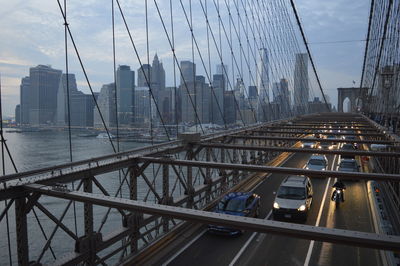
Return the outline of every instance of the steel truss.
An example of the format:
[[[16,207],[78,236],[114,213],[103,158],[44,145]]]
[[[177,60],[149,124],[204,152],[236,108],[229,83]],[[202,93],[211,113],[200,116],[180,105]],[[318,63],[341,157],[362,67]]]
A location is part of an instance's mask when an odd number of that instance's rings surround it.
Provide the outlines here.
[[[383,133],[383,129],[361,116],[357,116],[358,123],[341,123],[335,115],[326,115],[321,125],[332,125],[339,128],[352,125],[361,139],[356,142],[365,146],[374,143],[387,144],[384,151],[361,150],[352,152],[318,150],[319,153],[367,156],[382,163],[382,173],[349,173],[280,167],[283,161],[295,152],[315,153],[316,149],[299,149],[301,142],[309,132],[299,131],[296,125],[307,125],[307,120],[282,121],[226,131],[196,139],[185,139],[63,165],[12,175],[0,177],[0,199],[9,201],[0,215],[0,223],[13,205],[16,209],[15,220],[17,254],[20,265],[24,265],[31,260],[40,263],[46,260],[51,260],[58,264],[101,264],[110,260],[114,262],[123,261],[131,255],[138,254],[146,247],[156,242],[173,229],[178,228],[187,221],[233,225],[244,229],[290,235],[296,237],[341,243],[354,244],[377,248],[396,249],[399,245],[399,238],[358,232],[295,225],[247,218],[243,219],[216,215],[200,211],[209,209],[225,192],[233,190],[248,190],[265,179],[266,173],[301,174],[318,177],[343,177],[355,179],[375,179],[390,185],[394,194],[398,195],[399,169],[399,140]],[[28,244],[32,231],[43,227],[44,243],[34,254]],[[46,223],[28,223],[33,214],[46,218]],[[78,206],[75,229],[70,209],[73,203]],[[63,239],[63,250],[58,250],[53,244],[56,239]],[[373,129],[383,134],[365,134],[364,129],[369,132]],[[117,179],[119,170],[123,170],[120,184]],[[268,132],[272,127],[280,128],[279,132]],[[76,180],[78,184],[73,191],[71,184]]]

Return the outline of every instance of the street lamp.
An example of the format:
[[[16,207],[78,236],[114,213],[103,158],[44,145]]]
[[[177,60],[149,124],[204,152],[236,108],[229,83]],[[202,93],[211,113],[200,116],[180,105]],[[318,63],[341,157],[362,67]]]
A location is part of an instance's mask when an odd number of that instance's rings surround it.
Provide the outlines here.
[[[390,89],[392,86],[393,78],[393,74],[392,70],[390,66],[385,66],[382,71],[381,73],[384,97],[385,97],[385,122],[385,127],[388,127],[389,125],[389,97]]]

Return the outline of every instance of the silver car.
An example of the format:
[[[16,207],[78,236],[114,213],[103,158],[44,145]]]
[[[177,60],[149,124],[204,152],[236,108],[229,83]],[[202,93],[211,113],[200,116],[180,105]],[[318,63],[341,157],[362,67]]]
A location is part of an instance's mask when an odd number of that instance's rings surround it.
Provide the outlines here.
[[[360,167],[355,159],[342,159],[340,162],[338,169],[338,171],[353,172],[359,172]]]
[[[306,169],[317,170],[321,171],[322,170],[326,170],[328,163],[327,159],[325,155],[313,154],[310,158],[305,167]]]

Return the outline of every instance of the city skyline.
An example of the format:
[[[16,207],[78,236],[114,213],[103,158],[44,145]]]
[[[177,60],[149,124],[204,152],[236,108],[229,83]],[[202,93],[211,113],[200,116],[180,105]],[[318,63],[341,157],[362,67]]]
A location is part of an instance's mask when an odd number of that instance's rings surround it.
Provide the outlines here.
[[[338,87],[351,86],[354,79],[358,85],[360,77],[362,58],[365,43],[361,41],[356,41],[345,43],[328,43],[332,41],[351,40],[362,40],[365,36],[369,5],[366,1],[357,0],[350,3],[341,0],[328,4],[313,0],[298,2],[298,8],[322,83],[324,89],[335,105]],[[3,38],[0,42],[1,51],[0,69],[2,81],[3,113],[7,115],[13,115],[15,105],[19,100],[20,77],[25,76],[27,67],[37,65],[33,62],[42,62],[60,69],[64,68],[64,57],[62,33],[64,29],[62,19],[55,1],[37,3],[34,1],[19,2],[16,9],[16,3],[4,3],[3,10],[4,14],[3,18],[4,26],[1,30]],[[69,7],[69,15],[75,19],[70,21],[72,29],[78,39],[78,45],[84,54],[84,63],[90,69],[89,76],[92,86],[98,89],[112,77],[112,55],[110,37],[109,15],[106,10],[102,11],[96,3],[87,3],[82,6],[72,1]],[[156,51],[163,61],[166,72],[168,86],[175,86],[172,79],[173,67],[170,48],[162,37],[162,42],[157,43],[162,30],[155,22],[159,21],[157,15],[153,13],[149,24],[151,31],[149,36],[150,50]],[[137,36],[145,36],[145,23],[138,18],[142,15],[143,3],[137,2],[138,7],[129,9],[131,17],[139,20],[130,19],[129,24],[135,25],[135,41],[139,42],[140,56],[142,63],[150,63],[146,59],[145,39]],[[182,31],[176,31],[176,45],[175,49],[179,57],[179,61],[191,58],[191,48],[189,42],[188,29],[183,18],[178,16],[174,19],[177,24],[182,24]],[[123,64],[137,66],[131,59],[126,60],[128,54],[132,54],[131,47],[128,43],[127,34],[120,25],[116,30],[120,38],[117,43],[117,64]],[[79,66],[73,63],[76,59],[74,53],[70,50],[70,72],[76,73],[77,83],[84,92],[88,92],[87,84]],[[211,57],[213,70],[220,59],[215,54]],[[196,32],[203,31],[204,27],[196,22]],[[165,10],[169,8],[166,3],[160,3],[160,8]],[[201,10],[194,10],[194,15],[202,17]],[[206,76],[200,64],[198,73]],[[223,55],[226,64],[231,66],[227,56]],[[328,44],[318,44],[326,40]],[[226,12],[222,12],[221,16],[226,16]],[[131,6],[127,2],[123,6]],[[228,70],[232,72],[232,66]],[[223,51],[229,52],[227,48]]]
[[[209,124],[225,125],[240,122],[245,124],[282,118],[291,116],[292,102],[294,100],[294,111],[298,113],[306,113],[308,104],[308,71],[306,54],[297,54],[294,69],[293,89],[285,77],[271,84],[272,99],[269,99],[269,87],[267,49],[262,49],[259,67],[261,74],[257,79],[257,86],[251,85],[246,88],[239,77],[234,86],[228,89],[227,83],[231,82],[226,74],[227,68],[220,64],[216,66],[216,73],[212,75],[212,82],[208,83],[205,77],[196,73],[196,64],[187,60],[180,62],[180,68],[181,78],[179,87],[166,87],[165,82],[166,78],[163,66],[156,53],[153,59],[152,65],[144,65],[138,68],[137,73],[128,65],[118,65],[115,75],[115,82],[103,84],[99,92],[93,91],[94,95],[86,94],[79,90],[74,73],[65,74],[60,70],[54,69],[47,65],[40,65],[29,68],[30,76],[21,78],[20,92],[21,96],[20,104],[15,107],[15,116],[18,124],[34,126],[49,125],[91,127],[101,127],[104,123],[106,127],[129,126],[139,123],[160,123]],[[305,97],[300,105],[296,97]],[[255,118],[249,118],[247,112],[252,112]],[[314,102],[319,102],[318,97],[314,97]],[[292,93],[295,97],[292,101]],[[255,87],[256,93],[252,92]],[[95,103],[96,98],[98,109]]]

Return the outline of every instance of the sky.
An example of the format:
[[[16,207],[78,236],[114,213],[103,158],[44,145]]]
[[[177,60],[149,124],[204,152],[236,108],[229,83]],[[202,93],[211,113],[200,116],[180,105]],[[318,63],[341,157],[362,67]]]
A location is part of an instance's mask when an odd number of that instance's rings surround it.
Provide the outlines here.
[[[41,64],[50,65],[54,68],[65,71],[64,31],[63,20],[56,0],[1,0],[0,19],[0,70],[2,90],[2,110],[4,116],[14,116],[15,107],[19,102],[19,87],[22,77],[29,75],[29,68]],[[370,1],[362,0],[299,0],[295,1],[298,11],[324,91],[329,97],[333,105],[337,105],[337,88],[355,86],[359,86],[367,29]],[[68,0],[68,21],[92,87],[94,91],[99,91],[102,85],[113,81],[113,67],[110,1],[88,0],[84,1]],[[148,18],[149,24],[149,59],[147,56],[144,14],[144,0],[119,0],[123,9],[142,63],[151,62],[155,52],[162,61],[166,70],[167,86],[173,86],[173,64],[169,45],[153,1],[149,0]],[[128,64],[135,71],[139,65],[120,15],[116,13],[116,54],[117,64]],[[175,32],[175,49],[180,60],[191,60],[191,38],[187,31],[179,30],[179,26],[186,23],[184,13],[178,9],[174,16]],[[68,46],[69,71],[76,74],[79,89],[87,93],[89,89],[70,40]],[[193,22],[195,33],[205,32],[204,21],[198,6],[193,11]],[[168,17],[169,1],[157,1],[163,16]],[[207,45],[205,38],[198,38],[200,49],[204,49]],[[201,65],[197,63],[198,72],[202,75]],[[183,0],[184,5],[189,9],[188,1]],[[208,16],[212,17],[217,15],[211,11]],[[211,28],[217,28],[215,19]],[[213,0],[206,3],[212,8]],[[171,30],[167,20],[166,30]],[[179,1],[172,1],[177,6]],[[217,58],[216,53],[210,58]]]

